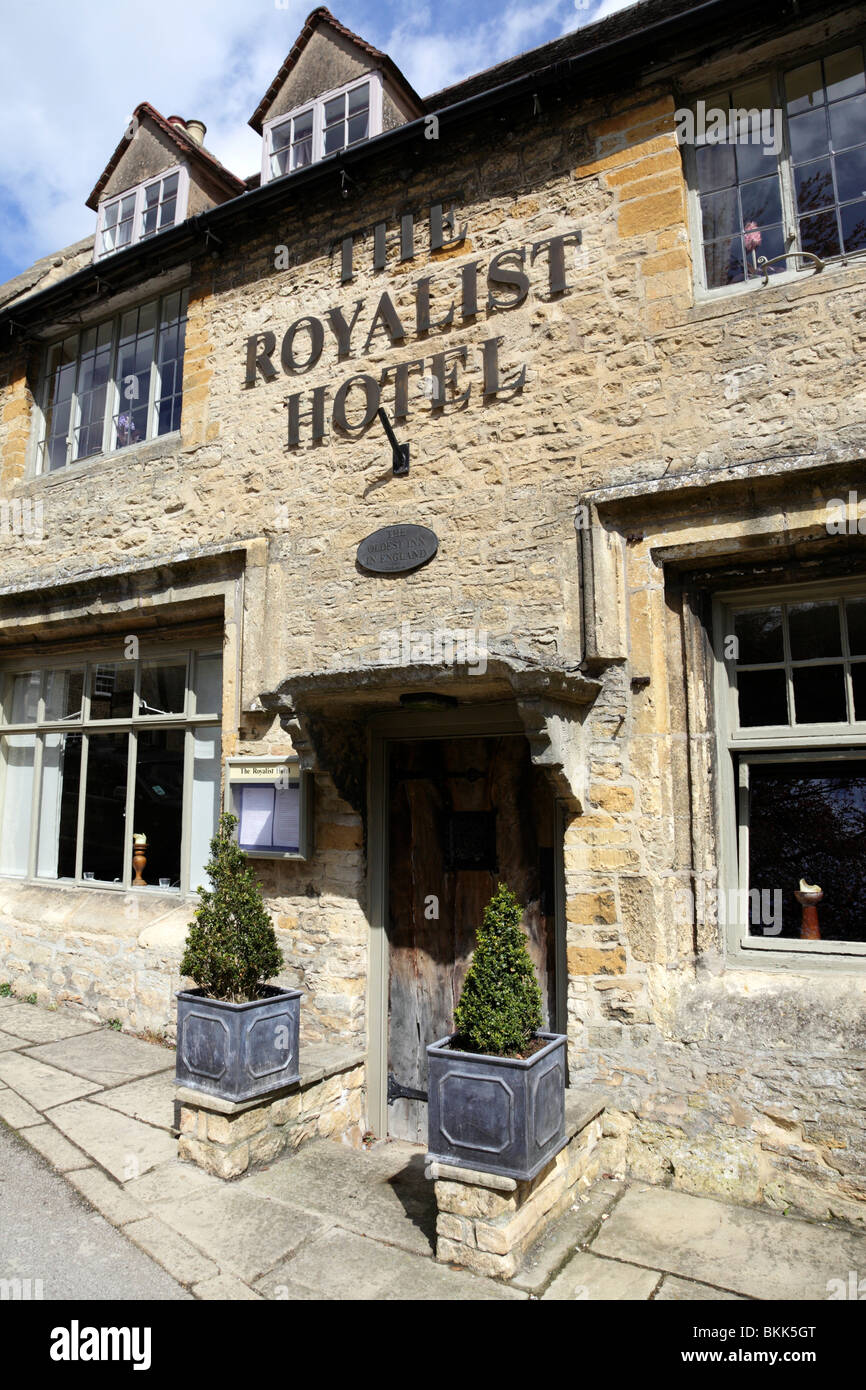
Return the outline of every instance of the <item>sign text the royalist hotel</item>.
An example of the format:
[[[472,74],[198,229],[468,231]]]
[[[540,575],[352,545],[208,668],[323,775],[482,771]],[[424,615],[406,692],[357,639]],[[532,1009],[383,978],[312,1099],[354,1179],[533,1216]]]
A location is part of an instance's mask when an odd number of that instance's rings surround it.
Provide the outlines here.
[[[309,372],[328,354],[339,363],[368,352],[381,333],[394,349],[412,339],[420,341],[455,324],[472,324],[482,312],[510,311],[523,305],[532,287],[537,298],[549,300],[566,292],[566,247],[581,244],[579,229],[495,253],[489,261],[474,258],[457,271],[450,300],[437,288],[437,304],[432,304],[432,277],[427,274],[413,283],[411,308],[398,310],[389,292],[383,292],[371,311],[360,298],[351,309],[335,304],[322,318],[304,314],[287,327],[277,352],[277,335],[270,329],[249,336],[246,345],[246,386],[278,379],[278,365],[289,378]],[[326,413],[330,412],[331,424],[344,435],[357,438],[372,423],[381,404],[388,406],[395,420],[404,421],[409,413],[409,380],[414,376],[424,383],[434,416],[445,405],[466,406],[473,388],[462,379],[469,366],[469,345],[463,343],[426,356],[417,354],[387,364],[378,378],[364,372],[346,377],[331,396],[331,386],[321,385],[288,396],[288,446],[320,442],[326,435]],[[504,369],[499,359],[503,338],[494,335],[479,342],[482,396],[487,400],[506,398],[522,391],[526,378],[526,365]],[[466,225],[456,231],[453,211],[444,215],[441,202],[429,210],[430,251],[459,250],[466,240]],[[400,263],[415,259],[414,218],[409,213],[400,220]],[[386,223],[377,224],[373,233],[373,270],[386,268]],[[342,283],[353,279],[353,240],[347,237],[341,246]],[[531,286],[531,273],[538,266],[540,283]]]

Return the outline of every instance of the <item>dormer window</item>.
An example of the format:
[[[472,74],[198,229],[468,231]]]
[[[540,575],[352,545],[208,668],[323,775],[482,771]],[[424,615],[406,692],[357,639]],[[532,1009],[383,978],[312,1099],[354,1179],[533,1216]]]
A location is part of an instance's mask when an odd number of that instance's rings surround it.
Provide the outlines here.
[[[147,239],[173,226],[185,217],[188,194],[188,172],[184,166],[168,171],[99,205],[95,258],[99,259]]]
[[[381,133],[382,127],[382,86],[380,74],[374,72],[344,87],[324,94],[313,102],[274,119],[263,127],[264,141],[262,180],[267,182],[305,167]]]

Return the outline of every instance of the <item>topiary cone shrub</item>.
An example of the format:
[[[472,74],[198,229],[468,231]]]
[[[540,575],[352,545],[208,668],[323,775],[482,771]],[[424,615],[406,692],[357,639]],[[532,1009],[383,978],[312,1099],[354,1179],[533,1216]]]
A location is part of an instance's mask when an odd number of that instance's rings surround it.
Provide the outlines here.
[[[244,1003],[261,997],[267,981],[281,970],[283,962],[271,918],[263,903],[261,889],[245,854],[233,837],[238,818],[229,813],[222,813],[216,835],[210,842],[211,858],[205,869],[212,886],[209,890],[199,886],[200,903],[195,913],[196,921],[190,926],[180,969],[181,974],[189,977],[212,998],[234,1003]]]
[[[542,1024],[541,992],[528,950],[527,939],[520,925],[522,912],[515,894],[501,882],[484,911],[474,954],[455,1013],[456,1041],[464,1050],[503,1057],[519,1055],[526,1051]]]

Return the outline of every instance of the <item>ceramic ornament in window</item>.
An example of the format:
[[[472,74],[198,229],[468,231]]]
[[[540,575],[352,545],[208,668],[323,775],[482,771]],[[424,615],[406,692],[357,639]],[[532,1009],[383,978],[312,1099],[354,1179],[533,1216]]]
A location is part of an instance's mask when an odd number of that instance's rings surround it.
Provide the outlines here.
[[[135,876],[133,880],[133,886],[146,886],[146,881],[142,875],[147,862],[146,857],[147,839],[144,833],[133,833],[133,850],[132,863],[135,870]]]
[[[819,885],[810,885],[801,877],[799,891],[795,892],[795,897],[802,907],[800,938],[810,940],[821,940],[821,935],[818,917],[817,904],[823,899],[823,892]]]

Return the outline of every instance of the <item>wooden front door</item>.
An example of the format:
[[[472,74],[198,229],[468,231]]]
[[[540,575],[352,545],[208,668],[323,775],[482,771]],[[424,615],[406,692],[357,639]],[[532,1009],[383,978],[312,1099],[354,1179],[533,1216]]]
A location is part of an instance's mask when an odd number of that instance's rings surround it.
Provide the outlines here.
[[[554,831],[554,800],[542,773],[532,765],[527,742],[521,735],[394,742],[389,759],[389,876],[388,1131],[391,1136],[424,1144],[427,1136],[427,1104],[399,1091],[427,1092],[426,1046],[454,1030],[454,1013],[485,906],[500,881],[508,884],[524,905],[523,924],[542,990],[545,1025],[555,1016]]]

